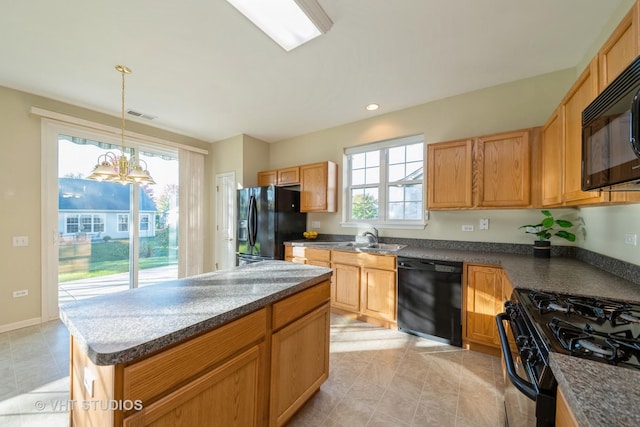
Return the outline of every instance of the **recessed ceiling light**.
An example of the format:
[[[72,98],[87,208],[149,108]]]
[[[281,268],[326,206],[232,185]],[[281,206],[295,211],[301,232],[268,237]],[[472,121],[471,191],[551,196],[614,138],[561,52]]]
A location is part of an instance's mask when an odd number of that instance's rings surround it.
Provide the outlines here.
[[[243,0],[226,0],[231,4],[259,28],[280,45],[285,51],[289,51],[326,32],[330,29],[333,23],[316,0],[273,0],[269,1]]]
[[[374,111],[378,109],[380,107],[379,104],[375,103],[370,103],[364,108],[369,111]]]

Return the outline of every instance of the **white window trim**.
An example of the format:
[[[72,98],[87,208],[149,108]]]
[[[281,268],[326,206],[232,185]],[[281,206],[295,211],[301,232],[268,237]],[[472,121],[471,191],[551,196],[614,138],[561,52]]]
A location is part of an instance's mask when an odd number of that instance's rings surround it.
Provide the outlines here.
[[[151,227],[151,221],[150,214],[146,213],[140,213],[139,224],[139,231],[143,231],[146,232],[150,231]],[[144,217],[145,219],[146,217],[146,223],[148,228],[145,230],[142,229],[142,225]]]
[[[130,223],[131,223],[130,219],[130,215],[128,213],[124,214],[122,213],[118,213],[117,215],[116,222],[116,226],[117,230],[115,230],[119,233],[129,232]],[[127,227],[127,229],[126,230],[122,230],[120,229],[120,225],[126,223]],[[121,222],[121,218],[122,218],[124,217],[126,218],[126,222]]]
[[[423,229],[427,226],[426,195],[426,144],[423,134],[419,134],[385,140],[368,144],[345,148],[343,155],[343,195],[342,199],[343,203],[341,227],[352,227],[373,226],[380,229]],[[398,146],[411,145],[409,144],[424,143],[423,148],[425,152],[423,159],[424,176],[423,181],[423,220],[390,221],[392,220],[378,221],[365,220],[361,221],[350,221],[350,213],[351,209],[349,192],[350,186],[350,170],[348,159],[350,155],[381,149],[386,149]],[[386,209],[386,188],[379,197],[379,205]],[[386,160],[380,165],[381,172],[387,167]],[[380,184],[383,187],[388,186],[388,181]]]

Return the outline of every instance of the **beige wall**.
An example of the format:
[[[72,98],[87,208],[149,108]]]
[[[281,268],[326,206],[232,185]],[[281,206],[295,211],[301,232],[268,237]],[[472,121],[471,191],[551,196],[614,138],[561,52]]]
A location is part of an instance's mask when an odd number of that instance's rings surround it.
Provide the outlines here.
[[[41,119],[29,114],[31,107],[37,107],[112,126],[119,127],[121,122],[118,118],[11,89],[0,87],[0,147],[3,153],[0,159],[0,278],[0,329],[40,317],[41,305],[41,261],[40,256],[41,192]],[[126,128],[132,131],[205,149],[211,148],[208,143],[129,121]],[[13,248],[12,236],[28,236],[30,246]],[[29,296],[16,299],[12,298],[12,291],[27,289]]]

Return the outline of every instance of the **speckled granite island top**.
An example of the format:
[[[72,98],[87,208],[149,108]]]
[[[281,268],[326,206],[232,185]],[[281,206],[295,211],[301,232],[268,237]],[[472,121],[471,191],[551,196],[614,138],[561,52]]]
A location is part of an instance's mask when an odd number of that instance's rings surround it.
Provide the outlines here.
[[[330,278],[331,269],[278,261],[265,261],[234,268],[172,281],[65,304],[60,309],[61,318],[83,350],[96,365],[114,365],[130,361],[219,326]]]

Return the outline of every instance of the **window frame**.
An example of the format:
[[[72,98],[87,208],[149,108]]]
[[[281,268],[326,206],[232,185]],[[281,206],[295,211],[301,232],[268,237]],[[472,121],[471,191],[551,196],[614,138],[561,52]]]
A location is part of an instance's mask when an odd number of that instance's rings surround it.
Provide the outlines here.
[[[343,216],[341,225],[345,227],[355,227],[365,225],[381,228],[416,229],[425,229],[427,219],[426,208],[426,144],[423,133],[403,137],[395,138],[357,146],[345,148],[343,154]],[[388,163],[389,159],[388,152],[391,148],[413,145],[419,143],[423,144],[422,171],[422,179],[410,181],[414,183],[422,183],[422,201],[421,218],[416,220],[391,220],[387,218],[388,212],[388,190],[391,185],[407,183],[407,181],[400,181],[388,182]],[[351,155],[381,150],[380,161],[380,178],[377,185],[378,191],[378,202],[379,218],[375,220],[360,220],[352,218],[352,209],[351,194],[353,188],[369,188],[373,186],[366,184],[354,186],[351,182],[352,173]]]

